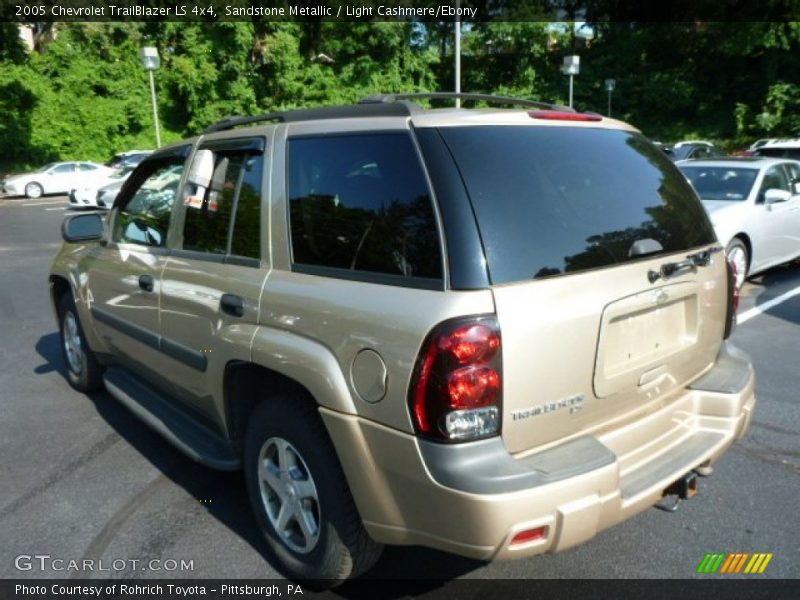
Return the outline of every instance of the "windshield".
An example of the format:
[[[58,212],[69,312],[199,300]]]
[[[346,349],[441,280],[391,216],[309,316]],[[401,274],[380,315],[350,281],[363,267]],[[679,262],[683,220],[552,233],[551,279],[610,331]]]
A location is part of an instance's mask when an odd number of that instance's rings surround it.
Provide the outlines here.
[[[38,173],[44,172],[55,166],[60,163],[49,163],[36,171],[34,172],[40,172]]]
[[[641,257],[684,250],[713,242],[716,238],[704,210],[685,179],[666,155],[640,134],[616,130],[571,127],[473,126],[440,128],[440,132],[452,152],[464,180],[476,215],[493,284],[504,283],[581,271],[627,262]]]
[[[681,171],[685,174],[701,199],[706,200],[733,201],[743,201],[747,199],[752,189],[758,173],[758,169],[748,168],[735,168],[720,166],[680,166]]]
[[[125,166],[118,169],[113,173],[109,176],[113,179],[118,179],[125,178],[132,172],[135,167],[133,166]]]

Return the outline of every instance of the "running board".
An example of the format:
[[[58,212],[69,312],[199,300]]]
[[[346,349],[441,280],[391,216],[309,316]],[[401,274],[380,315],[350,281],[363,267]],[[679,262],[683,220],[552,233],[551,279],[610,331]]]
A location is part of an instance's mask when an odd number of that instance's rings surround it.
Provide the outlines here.
[[[175,406],[161,394],[120,367],[110,367],[105,372],[104,379],[105,386],[109,393],[156,431],[192,459],[208,467],[229,471],[241,468],[241,462],[235,451],[232,443],[196,421]]]

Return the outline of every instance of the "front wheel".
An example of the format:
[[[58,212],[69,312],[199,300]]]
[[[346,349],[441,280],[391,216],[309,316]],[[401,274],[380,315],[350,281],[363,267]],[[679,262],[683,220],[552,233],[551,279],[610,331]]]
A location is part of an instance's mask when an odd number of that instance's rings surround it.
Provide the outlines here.
[[[88,392],[98,390],[102,385],[102,369],[86,341],[73,298],[70,294],[65,294],[61,299],[59,305],[59,319],[62,354],[67,368],[67,379],[74,388],[82,392]]]
[[[726,250],[727,259],[736,267],[736,279],[735,283],[738,290],[741,288],[747,278],[749,262],[749,258],[747,248],[742,240],[738,238],[734,238],[729,244]]]
[[[267,399],[254,410],[249,424],[245,444],[245,476],[251,502],[258,522],[273,555],[287,576],[318,588],[333,587],[368,570],[379,558],[382,546],[370,539],[363,526],[328,434],[313,403],[305,399],[281,395]]]
[[[43,194],[43,188],[40,184],[35,182],[30,182],[25,187],[25,195],[29,198],[35,199],[41,197]]]

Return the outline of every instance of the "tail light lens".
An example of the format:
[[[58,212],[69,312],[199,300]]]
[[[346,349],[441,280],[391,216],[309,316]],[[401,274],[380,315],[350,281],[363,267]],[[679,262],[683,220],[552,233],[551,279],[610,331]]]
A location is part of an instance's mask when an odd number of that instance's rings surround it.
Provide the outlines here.
[[[441,441],[467,441],[496,435],[500,432],[502,385],[501,336],[498,322],[494,316],[479,316],[446,321],[437,326],[426,338],[415,367],[409,394],[410,409],[417,434]]]
[[[730,261],[726,261],[727,279],[728,302],[727,306],[725,328],[723,337],[726,339],[733,333],[736,323],[736,314],[738,309],[740,296],[740,288],[736,285],[737,275],[737,268],[735,264]]]

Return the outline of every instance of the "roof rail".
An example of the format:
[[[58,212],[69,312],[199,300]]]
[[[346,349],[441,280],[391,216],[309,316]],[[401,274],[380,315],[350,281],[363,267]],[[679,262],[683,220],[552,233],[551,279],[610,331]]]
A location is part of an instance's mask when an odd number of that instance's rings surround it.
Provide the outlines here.
[[[376,103],[312,108],[276,112],[253,116],[229,116],[212,125],[204,130],[204,134],[228,130],[239,126],[268,121],[283,122],[295,122],[315,120],[373,117],[409,116],[421,108],[407,102],[380,103]]]
[[[444,92],[421,92],[419,93],[381,94],[369,96],[360,100],[359,104],[365,105],[387,103],[394,103],[405,100],[426,99],[456,99],[480,101],[495,104],[503,104],[537,108],[541,109],[574,112],[574,108],[517,98],[487,94]]]
[[[208,134],[220,131],[231,129],[239,126],[251,124],[258,122],[271,121],[277,121],[281,122],[285,120],[282,113],[268,113],[263,115],[251,116],[230,116],[226,117],[205,129],[202,134]]]

